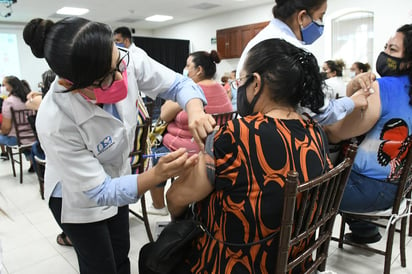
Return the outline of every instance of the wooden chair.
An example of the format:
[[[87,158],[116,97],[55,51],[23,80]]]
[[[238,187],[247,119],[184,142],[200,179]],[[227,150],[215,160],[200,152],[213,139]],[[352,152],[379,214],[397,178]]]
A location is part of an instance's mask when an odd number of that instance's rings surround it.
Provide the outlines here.
[[[17,145],[13,146],[7,146],[7,151],[11,161],[13,173],[13,176],[16,177],[15,163],[19,164],[20,168],[20,183],[23,183],[23,169],[22,154],[31,152],[31,148],[35,140],[35,135],[28,121],[27,117],[30,115],[34,115],[35,111],[27,109],[19,110],[14,110],[11,106],[12,120],[12,125],[15,129],[17,140]],[[18,155],[18,160],[14,157]]]
[[[232,112],[216,113],[212,114],[212,115],[215,120],[217,125],[220,126],[224,124],[228,121],[231,120],[236,119],[238,115],[238,112],[236,111],[230,111]]]
[[[42,199],[44,200],[44,176],[46,164],[46,160],[45,160],[38,158],[35,154],[34,159],[36,163],[36,173],[39,183],[39,191]]]
[[[145,160],[142,155],[147,153],[148,143],[148,133],[151,126],[151,119],[147,118],[144,122],[136,127],[134,145],[134,151],[130,153],[132,173],[135,174],[135,173],[142,174],[145,170]],[[129,212],[144,222],[145,227],[149,241],[153,242],[153,238],[151,230],[146,207],[145,196],[143,193],[140,198],[142,214],[138,213],[129,208]]]
[[[293,171],[289,171],[284,189],[284,201],[279,244],[276,269],[276,273],[287,273],[291,270],[311,257],[316,250],[316,255],[312,263],[305,273],[314,273],[315,270],[324,271],[328,254],[328,250],[335,218],[339,208],[343,193],[356,153],[357,147],[352,145],[347,154],[347,156],[341,163],[331,170],[320,176],[310,181],[299,184],[299,176],[297,172]],[[303,252],[294,259],[290,261],[289,256],[293,247],[303,241],[307,242]]]
[[[399,180],[397,193],[392,208],[382,211],[378,211],[366,213],[341,212],[342,218],[339,238],[332,238],[339,242],[338,247],[341,248],[346,244],[367,250],[371,252],[383,255],[385,257],[384,272],[386,274],[390,273],[391,259],[395,231],[400,233],[400,252],[401,266],[406,268],[406,261],[405,246],[408,214],[410,219],[409,226],[409,236],[412,236],[412,231],[411,200],[410,200],[412,188],[412,149],[409,150],[403,164],[403,169]],[[345,222],[347,218],[361,220],[376,224],[380,227],[385,227],[387,236],[385,248],[384,250],[371,247],[371,246],[359,244],[344,239],[345,229]],[[396,229],[396,223],[400,220],[400,229]],[[387,223],[385,224],[381,223],[383,219]]]

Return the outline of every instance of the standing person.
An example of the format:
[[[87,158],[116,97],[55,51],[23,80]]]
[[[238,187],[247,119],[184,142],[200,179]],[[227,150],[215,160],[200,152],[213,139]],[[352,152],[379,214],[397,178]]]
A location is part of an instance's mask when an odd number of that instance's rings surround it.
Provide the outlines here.
[[[345,66],[343,60],[328,60],[324,62],[322,67],[323,73],[327,79],[325,81],[326,87],[324,90],[326,97],[330,100],[346,95],[346,85],[342,78],[343,74],[343,70]]]
[[[212,236],[204,233],[192,243],[190,250],[179,267],[172,273],[275,273],[277,252],[282,211],[283,189],[288,172],[292,169],[298,171],[301,182],[315,178],[330,166],[323,141],[320,127],[312,120],[303,118],[297,111],[298,104],[311,108],[313,112],[322,106],[324,98],[318,64],[314,56],[280,39],[268,39],[254,46],[249,52],[236,82],[238,89],[238,110],[242,118],[229,121],[216,132],[212,154],[199,154],[199,163],[176,180],[167,192],[167,199],[170,212],[174,218],[183,214],[191,202],[197,202],[194,211],[200,221]],[[145,262],[144,256],[150,256],[151,243],[141,249],[139,262]],[[297,243],[290,256],[294,258],[300,255],[304,243]],[[301,273],[311,265],[309,261],[295,267],[292,273]],[[154,273],[144,269],[145,265],[139,264],[141,273]],[[231,243],[225,245],[221,241]]]
[[[119,47],[127,48],[130,52],[133,52],[138,51],[138,47],[134,44],[132,38],[132,34],[129,28],[127,27],[117,27],[113,32],[114,36],[113,37],[116,44]],[[153,101],[143,93],[141,93],[141,98],[142,96],[144,103],[148,102]],[[131,55],[132,58],[138,55]]]
[[[24,85],[21,80],[14,76],[6,76],[3,80],[2,84],[5,88],[9,94],[7,98],[3,101],[2,110],[2,120],[0,134],[0,146],[12,146],[17,145],[17,137],[14,124],[13,126],[11,107],[15,110],[21,110],[26,109],[25,103],[27,94],[28,93],[27,89]],[[33,140],[24,139],[25,145],[34,141]],[[34,172],[32,162],[29,169],[29,172]],[[25,154],[26,157],[29,161],[29,154]]]
[[[278,38],[283,39],[292,44],[298,47],[302,47],[302,45],[310,45],[322,35],[324,27],[323,22],[323,17],[326,12],[327,6],[327,0],[277,0],[272,12],[274,17],[266,27],[261,31],[250,41],[243,51],[239,61],[237,69],[238,73],[242,67],[248,52],[253,46],[264,40],[272,38]],[[349,97],[345,97],[335,100],[326,100],[323,108],[319,109],[317,113],[311,113],[313,118],[322,124],[331,124],[343,118],[348,114],[352,112],[354,108],[358,108],[365,107],[367,103],[366,96],[369,95],[369,89],[367,88]],[[306,108],[301,111],[308,111]]]
[[[112,29],[107,25],[78,17],[67,17],[55,23],[51,21],[38,18],[30,21],[24,28],[23,37],[36,57],[45,58],[50,68],[58,75],[41,103],[36,120],[37,133],[46,155],[47,163],[45,174],[45,197],[55,218],[71,241],[76,252],[79,263],[80,273],[113,274],[130,273],[130,262],[128,256],[130,245],[128,203],[135,203],[144,192],[170,177],[179,175],[182,169],[189,168],[196,160],[196,155],[189,159],[186,150],[182,149],[161,158],[156,166],[141,174],[132,175],[128,156],[133,147],[133,141],[139,113],[147,109],[139,109],[140,101],[139,89],[154,98],[158,95],[176,101],[188,112],[190,128],[196,142],[204,149],[202,141],[215,125],[213,117],[204,113],[203,106],[205,99],[201,90],[193,81],[170,70],[152,59],[141,49],[132,52],[116,47],[113,41]]]
[[[412,128],[412,24],[406,24],[397,29],[395,35],[390,38],[376,61],[376,69],[381,77],[371,84],[374,91],[368,98],[368,107],[363,110],[355,111],[337,123],[326,128],[331,141],[336,142],[365,134],[359,146],[342,200],[340,209],[345,211],[358,212],[369,212],[387,209],[393,205],[397,189],[397,182],[399,175],[400,165],[407,154],[407,150],[411,148]],[[381,238],[377,227],[369,223],[349,220],[349,225],[352,232],[344,236],[349,240],[361,244],[378,242]],[[358,76],[348,84],[354,90],[360,88]]]
[[[220,63],[220,57],[216,51],[212,50],[211,52],[201,51],[190,53],[187,59],[183,74],[187,76],[200,86],[203,91],[208,102],[208,104],[205,108],[206,113],[220,113],[232,111],[231,103],[227,96],[225,91],[221,84],[217,82],[213,79],[216,73],[216,64]],[[161,110],[161,119],[169,123],[166,132],[163,137],[162,145],[153,151],[159,153],[174,151],[182,147],[193,153],[199,153],[199,146],[191,141],[192,137],[191,133],[188,129],[187,113],[176,103],[171,101],[166,101]],[[168,211],[164,199],[164,189],[166,182],[165,182],[150,190],[153,202],[153,205],[146,209],[148,213],[160,215],[168,215]],[[156,165],[156,158],[154,163]]]

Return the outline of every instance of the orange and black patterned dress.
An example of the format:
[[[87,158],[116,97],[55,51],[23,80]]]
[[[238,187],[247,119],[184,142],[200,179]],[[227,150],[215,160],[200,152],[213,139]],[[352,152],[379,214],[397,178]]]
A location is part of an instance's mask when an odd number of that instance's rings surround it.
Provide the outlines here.
[[[259,113],[253,115],[230,121],[215,134],[214,150],[216,170],[215,189],[207,198],[197,204],[197,213],[202,222],[216,239],[231,243],[248,243],[255,242],[279,231],[281,219],[283,202],[283,188],[288,170],[295,170],[299,172],[301,182],[318,176],[323,172],[326,161],[320,134],[312,122],[305,120],[286,120],[274,119]],[[191,273],[274,273],[278,246],[278,236],[259,244],[247,247],[237,247],[225,245],[204,234],[193,246],[189,256],[185,263]],[[300,273],[305,266],[299,266],[294,269],[293,273]],[[291,256],[296,256],[300,250],[294,250]]]

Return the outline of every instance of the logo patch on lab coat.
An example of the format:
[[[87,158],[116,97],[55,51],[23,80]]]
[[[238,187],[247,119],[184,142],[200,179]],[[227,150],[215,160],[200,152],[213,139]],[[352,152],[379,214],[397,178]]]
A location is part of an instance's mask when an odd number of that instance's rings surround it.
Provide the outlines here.
[[[113,141],[111,137],[112,136],[106,136],[97,146],[97,150],[99,155],[100,154],[106,150],[111,146],[113,145]]]

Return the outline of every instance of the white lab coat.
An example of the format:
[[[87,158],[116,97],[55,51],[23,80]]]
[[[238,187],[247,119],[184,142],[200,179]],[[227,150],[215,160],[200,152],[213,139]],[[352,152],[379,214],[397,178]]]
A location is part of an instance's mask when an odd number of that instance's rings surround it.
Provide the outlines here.
[[[138,111],[136,102],[139,98],[139,89],[154,99],[158,94],[168,90],[176,78],[176,73],[168,69],[147,56],[143,50],[139,49],[135,53],[130,52],[130,62],[127,69],[128,81],[128,94],[126,98],[115,104],[121,120],[117,119],[98,106],[88,102],[78,93],[56,93],[65,89],[59,85],[57,77],[43,101],[38,112],[36,120],[36,126],[41,144],[46,154],[47,164],[45,174],[45,197],[48,202],[51,195],[58,182],[62,183],[62,223],[86,223],[104,220],[117,214],[117,207],[103,206],[98,206],[83,193],[100,185],[105,179],[107,175],[114,177],[130,174],[130,165],[128,157],[133,145],[134,133],[137,122]],[[182,106],[182,100],[177,93],[172,99],[177,100]],[[200,89],[201,96],[193,96],[199,98],[203,96]]]

